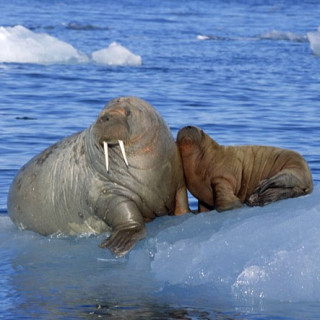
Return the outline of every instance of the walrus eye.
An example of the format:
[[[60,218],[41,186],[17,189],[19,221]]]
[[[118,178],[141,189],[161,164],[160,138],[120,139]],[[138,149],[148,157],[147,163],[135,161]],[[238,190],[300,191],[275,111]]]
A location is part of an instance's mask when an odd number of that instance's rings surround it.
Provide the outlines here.
[[[128,118],[131,114],[131,111],[128,109],[125,110],[125,114]]]

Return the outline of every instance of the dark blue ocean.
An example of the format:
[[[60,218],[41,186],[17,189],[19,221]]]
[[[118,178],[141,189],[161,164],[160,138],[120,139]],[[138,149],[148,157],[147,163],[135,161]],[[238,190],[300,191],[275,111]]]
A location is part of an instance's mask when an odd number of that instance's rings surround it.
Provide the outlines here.
[[[0,3],[0,288],[0,319],[216,319],[319,319],[320,309],[320,29],[320,1],[243,1],[175,0],[155,1],[51,0],[11,0]],[[148,235],[125,258],[117,259],[97,245],[107,236],[43,237],[32,232],[18,230],[7,215],[7,194],[12,179],[21,166],[43,149],[64,137],[89,127],[108,100],[125,95],[138,96],[153,105],[168,123],[174,137],[184,125],[198,125],[221,144],[252,144],[271,145],[296,150],[306,158],[312,171],[315,187],[312,195],[281,201],[262,208],[243,208],[222,214],[214,213],[159,218],[148,224]],[[191,207],[196,208],[196,201],[190,196]]]

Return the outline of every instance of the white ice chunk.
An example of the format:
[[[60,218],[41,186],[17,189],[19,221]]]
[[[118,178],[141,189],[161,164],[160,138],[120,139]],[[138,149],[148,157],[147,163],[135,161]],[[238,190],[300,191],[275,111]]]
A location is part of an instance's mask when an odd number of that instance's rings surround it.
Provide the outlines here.
[[[142,61],[141,56],[134,54],[126,48],[116,42],[112,42],[107,48],[96,51],[92,53],[92,59],[97,63],[106,65],[125,66],[137,66],[141,65]]]
[[[312,50],[315,55],[320,55],[320,27],[318,27],[318,30],[314,32],[308,32],[307,35],[308,39],[310,43],[310,46]]]
[[[13,27],[0,27],[0,62],[23,63],[49,64],[54,63],[80,63],[88,61],[88,57],[74,48],[73,46],[54,37],[44,33],[36,33],[20,25]]]
[[[198,35],[197,38],[197,40],[208,40],[211,38],[209,36],[205,35]]]

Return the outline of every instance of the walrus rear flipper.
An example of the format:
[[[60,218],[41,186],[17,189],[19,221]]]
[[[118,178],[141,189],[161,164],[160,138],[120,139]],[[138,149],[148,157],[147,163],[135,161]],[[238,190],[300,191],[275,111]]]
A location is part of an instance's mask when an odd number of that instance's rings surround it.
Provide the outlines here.
[[[107,224],[111,226],[113,231],[110,237],[103,241],[99,246],[102,248],[108,248],[118,257],[122,257],[132,249],[135,243],[146,236],[146,230],[144,222],[142,215],[134,202],[127,199],[124,199],[122,202],[118,203],[116,207],[108,215]]]
[[[250,206],[263,206],[276,201],[284,199],[298,197],[312,192],[313,186],[311,175],[307,179],[303,179],[300,177],[304,177],[298,169],[285,169],[280,172],[271,178],[260,181],[259,186],[255,189],[253,194],[250,196],[246,202]]]
[[[255,193],[251,195],[246,203],[250,206],[263,206],[279,200],[290,198],[298,197],[302,195],[306,194],[301,188],[297,187],[292,187],[294,188],[272,188],[266,189],[263,193],[259,194],[260,193]]]

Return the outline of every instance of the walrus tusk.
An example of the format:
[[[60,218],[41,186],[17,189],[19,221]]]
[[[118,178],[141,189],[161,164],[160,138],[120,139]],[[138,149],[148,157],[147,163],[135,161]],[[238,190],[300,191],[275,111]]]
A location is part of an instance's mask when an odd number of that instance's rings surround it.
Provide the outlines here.
[[[105,157],[106,167],[107,173],[109,170],[109,166],[108,151],[108,146],[107,142],[103,142]]]
[[[104,148],[105,158],[106,167],[107,173],[109,170],[109,160],[108,147],[108,143],[104,141],[103,144]],[[128,163],[125,150],[123,141],[122,140],[118,140],[121,151],[125,162],[127,167],[128,167]]]
[[[128,167],[128,163],[125,151],[124,144],[122,140],[118,140],[121,151],[125,162],[127,167]]]

